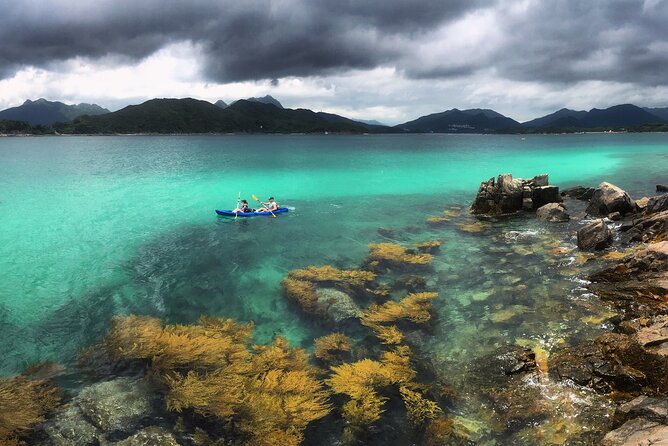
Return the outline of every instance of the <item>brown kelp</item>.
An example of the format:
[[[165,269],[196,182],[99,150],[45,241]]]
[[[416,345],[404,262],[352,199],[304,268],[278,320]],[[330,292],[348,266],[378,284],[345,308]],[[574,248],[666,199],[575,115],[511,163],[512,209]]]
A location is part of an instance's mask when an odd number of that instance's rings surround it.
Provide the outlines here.
[[[314,356],[321,361],[328,364],[333,364],[343,362],[344,355],[348,355],[351,350],[351,340],[343,333],[336,332],[325,336],[320,337],[314,340]]]
[[[368,262],[372,265],[374,264],[390,266],[407,265],[427,265],[433,258],[432,254],[415,253],[397,244],[391,243],[380,243],[378,244],[369,244],[370,251],[368,255]]]
[[[315,370],[308,362],[308,356],[303,350],[290,347],[285,339],[277,337],[271,345],[249,345],[253,324],[242,324],[229,319],[202,317],[195,325],[163,325],[158,319],[142,316],[115,317],[110,331],[102,343],[108,352],[117,359],[146,361],[150,371],[157,384],[163,386],[167,393],[167,409],[180,413],[187,409],[204,416],[213,416],[223,421],[248,444],[259,445],[280,443],[284,446],[299,444],[303,438],[303,431],[309,423],[329,414],[328,393],[316,376]]]
[[[44,421],[47,415],[53,411],[60,403],[60,397],[57,387],[44,380],[34,380],[22,375],[9,378],[0,378],[0,444],[5,446],[26,444],[21,440],[30,430],[34,426]]]

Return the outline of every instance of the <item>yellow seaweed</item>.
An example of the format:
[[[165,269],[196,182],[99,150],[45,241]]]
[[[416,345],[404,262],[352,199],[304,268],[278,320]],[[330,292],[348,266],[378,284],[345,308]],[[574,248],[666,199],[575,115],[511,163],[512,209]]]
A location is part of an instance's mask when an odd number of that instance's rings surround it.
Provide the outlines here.
[[[405,248],[399,245],[391,243],[382,243],[378,244],[369,244],[370,252],[367,259],[371,262],[376,261],[394,264],[427,265],[434,257],[430,254],[415,254],[411,253]]]

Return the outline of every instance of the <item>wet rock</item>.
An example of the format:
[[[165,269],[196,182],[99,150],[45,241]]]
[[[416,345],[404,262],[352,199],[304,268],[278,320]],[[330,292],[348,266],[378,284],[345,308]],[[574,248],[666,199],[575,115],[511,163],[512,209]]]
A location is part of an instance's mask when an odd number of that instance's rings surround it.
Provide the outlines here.
[[[318,299],[315,305],[316,313],[323,314],[331,321],[338,325],[348,319],[355,318],[359,315],[360,309],[349,295],[339,290],[332,288],[317,288],[316,293]]]
[[[629,421],[620,427],[606,434],[601,443],[602,446],[623,446],[668,445],[668,426],[663,424],[641,418],[637,418]]]
[[[54,446],[86,446],[98,444],[102,436],[102,432],[86,420],[79,407],[75,405],[70,405],[64,410],[58,413],[44,425],[44,431],[49,441],[47,444]]]
[[[618,308],[624,311],[624,318],[629,319],[654,316],[666,311],[668,307],[668,241],[653,244],[624,258],[616,264],[589,276],[590,283],[587,288],[604,300],[610,301]]]
[[[586,251],[591,251],[604,249],[612,244],[613,236],[613,232],[610,230],[602,219],[599,219],[583,227],[577,231],[577,244],[580,249]]]
[[[649,197],[643,197],[635,201],[635,204],[638,211],[643,212],[645,211],[649,202]]]
[[[662,392],[668,389],[668,377],[665,373],[668,369],[668,360],[643,348],[633,336],[619,333],[603,333],[593,344],[589,343],[567,347],[554,353],[549,362],[549,371],[551,376],[558,380],[571,380],[577,384],[591,388],[601,393],[607,393],[612,391],[633,392],[647,391],[656,392]]]
[[[591,199],[594,193],[595,189],[590,187],[577,186],[569,188],[560,193],[561,195],[580,200],[587,200]]]
[[[662,185],[656,185],[656,192],[668,192],[668,186]]]
[[[535,355],[531,349],[515,346],[505,346],[493,353],[479,358],[470,365],[467,377],[468,384],[473,385],[476,393],[480,393],[499,418],[500,423],[504,426],[507,432],[513,432],[540,422],[549,415],[545,407],[541,403],[542,397],[537,386],[530,384],[531,380],[537,376],[538,372]]]
[[[645,212],[648,214],[652,214],[668,210],[668,194],[652,197],[649,198]]]
[[[589,205],[586,210],[588,214],[598,216],[604,216],[614,212],[618,212],[623,215],[628,213],[632,213],[635,209],[635,203],[627,193],[619,187],[607,182],[602,182],[595,190]]]
[[[668,357],[668,315],[661,315],[649,320],[646,325],[639,328],[635,334],[636,341],[645,348],[657,354]]]
[[[655,213],[649,213],[646,211],[644,215],[639,218],[636,218],[620,226],[621,238],[622,243],[641,242],[649,242],[659,240],[665,240],[668,236],[668,210]]]
[[[622,214],[618,212],[613,212],[609,214],[608,214],[607,218],[612,221],[618,221],[622,219]]]
[[[566,210],[565,206],[560,203],[549,203],[537,209],[536,214],[538,218],[551,222],[562,222],[569,221],[570,217]]]
[[[80,409],[86,419],[96,427],[106,432],[121,431],[130,431],[140,424],[142,420],[151,416],[156,402],[155,392],[146,379],[140,379],[123,377],[85,387],[73,401]]]
[[[114,445],[119,446],[179,446],[179,444],[173,436],[173,435],[162,428],[155,426],[150,426],[123,440],[111,443],[103,442],[100,446],[110,446]]]
[[[562,201],[559,191],[559,188],[556,186],[542,186],[533,188],[533,193],[532,197],[534,209],[539,208],[549,203],[557,203]]]
[[[664,397],[651,397],[642,395],[620,406],[615,413],[615,424],[620,425],[629,420],[635,418],[644,418],[651,421],[668,424],[668,398]]]
[[[535,371],[536,369],[535,354],[531,349],[513,345],[509,345],[500,348],[496,351],[477,360],[471,367],[471,379],[484,387],[500,387],[507,383],[509,377]]]
[[[529,179],[513,178],[512,174],[502,174],[496,178],[491,178],[480,185],[476,198],[471,208],[472,214],[497,215],[513,214],[522,210],[534,210],[543,205],[548,203],[561,201],[558,187],[548,185],[548,175],[539,175]]]

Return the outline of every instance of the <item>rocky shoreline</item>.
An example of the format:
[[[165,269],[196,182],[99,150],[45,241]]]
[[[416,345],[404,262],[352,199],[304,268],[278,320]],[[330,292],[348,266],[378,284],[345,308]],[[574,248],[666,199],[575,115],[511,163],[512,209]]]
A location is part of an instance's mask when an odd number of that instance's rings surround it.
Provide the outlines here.
[[[610,320],[614,328],[592,341],[562,348],[550,357],[547,368],[552,379],[590,388],[619,402],[611,429],[599,443],[606,446],[668,444],[668,193],[634,200],[626,192],[610,183],[604,182],[594,188],[578,186],[561,192],[563,198],[588,201],[586,213],[595,220],[582,226],[577,232],[577,244],[581,251],[600,251],[613,247],[629,251],[612,265],[590,275],[588,289],[600,298],[612,304],[618,311],[618,315]],[[550,193],[551,204],[529,199],[547,187],[547,175],[540,175],[529,180],[513,179],[511,175],[500,175],[496,182],[492,179],[482,183],[471,210],[475,214],[497,217],[516,212],[536,211],[538,217],[557,222],[568,218],[545,218],[558,205],[566,212],[559,200]],[[519,374],[530,373],[536,364],[524,351],[516,351],[510,356],[521,366],[506,374],[511,382]],[[658,184],[657,193],[665,193],[667,188]],[[548,205],[550,212],[540,213]],[[496,357],[508,356],[506,351]]]

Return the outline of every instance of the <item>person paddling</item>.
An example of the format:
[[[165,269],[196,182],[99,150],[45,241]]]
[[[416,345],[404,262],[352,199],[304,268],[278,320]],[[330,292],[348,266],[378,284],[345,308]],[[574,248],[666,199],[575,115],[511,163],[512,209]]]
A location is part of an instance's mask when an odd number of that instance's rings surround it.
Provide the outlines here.
[[[239,202],[242,204],[232,211],[238,213],[247,213],[254,212],[254,210],[249,207],[247,200],[244,199]]]
[[[271,212],[276,211],[279,207],[278,203],[276,203],[274,197],[270,197],[267,202],[259,202],[264,206],[259,209],[258,208],[258,212]]]

